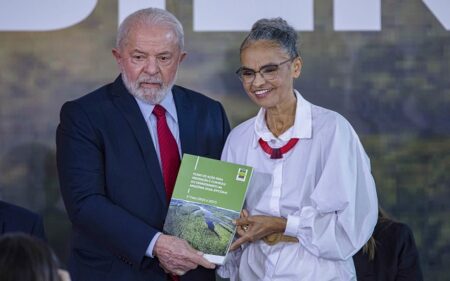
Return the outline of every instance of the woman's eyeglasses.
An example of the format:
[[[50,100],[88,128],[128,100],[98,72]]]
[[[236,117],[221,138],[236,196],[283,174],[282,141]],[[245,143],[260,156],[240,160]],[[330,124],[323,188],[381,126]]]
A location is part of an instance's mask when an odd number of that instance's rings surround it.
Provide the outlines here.
[[[279,63],[280,64],[270,64],[262,66],[258,71],[256,71],[252,69],[244,67],[240,67],[236,72],[240,80],[244,83],[249,84],[253,82],[255,78],[257,73],[260,73],[261,77],[266,80],[273,80],[277,78],[278,76],[278,71],[281,65],[294,60],[296,58],[295,57],[287,60]]]

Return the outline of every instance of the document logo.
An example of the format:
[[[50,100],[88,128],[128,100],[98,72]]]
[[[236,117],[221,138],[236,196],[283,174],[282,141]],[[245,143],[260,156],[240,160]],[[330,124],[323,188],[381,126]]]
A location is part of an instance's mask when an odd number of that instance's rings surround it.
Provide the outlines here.
[[[244,182],[246,179],[248,171],[248,169],[243,168],[239,168],[238,171],[236,178],[237,182],[238,181]]]

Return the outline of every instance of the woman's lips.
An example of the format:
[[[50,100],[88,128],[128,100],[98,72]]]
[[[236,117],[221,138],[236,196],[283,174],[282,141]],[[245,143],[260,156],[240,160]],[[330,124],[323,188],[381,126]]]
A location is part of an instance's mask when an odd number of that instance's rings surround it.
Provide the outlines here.
[[[263,89],[261,90],[257,90],[253,91],[253,94],[258,98],[262,98],[266,96],[270,93],[272,89]]]

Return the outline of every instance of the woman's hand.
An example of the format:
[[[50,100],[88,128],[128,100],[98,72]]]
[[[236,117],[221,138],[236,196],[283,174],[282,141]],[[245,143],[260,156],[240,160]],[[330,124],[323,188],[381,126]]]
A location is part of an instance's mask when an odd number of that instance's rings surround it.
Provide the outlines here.
[[[253,242],[273,233],[280,232],[284,233],[286,225],[286,220],[285,218],[261,215],[249,216],[248,211],[244,209],[241,213],[241,218],[236,220],[234,222],[237,227],[237,232],[240,238],[233,242],[230,249],[233,250],[237,249],[238,247],[247,242]]]

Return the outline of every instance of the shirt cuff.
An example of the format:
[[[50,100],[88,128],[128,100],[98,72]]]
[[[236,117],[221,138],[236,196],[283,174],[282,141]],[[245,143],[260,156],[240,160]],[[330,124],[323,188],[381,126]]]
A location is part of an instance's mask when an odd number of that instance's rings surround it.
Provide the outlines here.
[[[288,236],[297,237],[298,229],[300,225],[300,218],[301,217],[297,216],[288,215],[286,226],[284,234]]]
[[[153,251],[155,245],[157,240],[162,233],[160,232],[159,232],[155,234],[148,247],[145,254],[147,257],[154,258]]]

